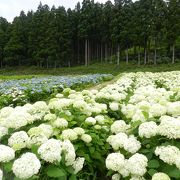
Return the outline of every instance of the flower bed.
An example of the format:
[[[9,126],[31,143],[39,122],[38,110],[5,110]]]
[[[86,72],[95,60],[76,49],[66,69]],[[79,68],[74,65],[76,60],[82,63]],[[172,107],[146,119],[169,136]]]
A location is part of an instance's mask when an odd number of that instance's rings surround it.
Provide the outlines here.
[[[68,179],[72,180],[77,179],[110,179],[117,180],[121,179],[140,180],[146,179],[159,180],[180,179],[180,87],[180,72],[167,72],[165,73],[135,73],[125,74],[115,83],[107,86],[99,91],[95,90],[84,90],[79,92],[69,89],[64,89],[62,93],[59,93],[47,103],[43,101],[38,101],[33,104],[25,104],[24,106],[10,107],[5,107],[0,110],[0,180],[3,173],[5,178],[28,179],[53,179],[55,178],[64,180]]]
[[[40,77],[29,79],[14,80],[0,81],[0,108],[11,105],[11,106],[22,105],[23,105],[28,102],[35,102],[41,100],[49,99],[50,96],[59,92],[62,92],[63,89],[68,87],[69,88],[77,90],[80,90],[90,85],[93,85],[99,83],[103,81],[109,80],[113,78],[113,76],[109,74],[95,74],[91,75],[86,75],[73,77],[69,76],[54,76]]]

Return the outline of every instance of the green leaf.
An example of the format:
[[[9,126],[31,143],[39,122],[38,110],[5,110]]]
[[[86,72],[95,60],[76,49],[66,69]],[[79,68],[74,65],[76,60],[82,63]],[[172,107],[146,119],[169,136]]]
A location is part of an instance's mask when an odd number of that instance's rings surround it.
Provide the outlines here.
[[[67,168],[66,166],[66,171],[71,174],[75,173],[74,172],[74,170],[72,166],[68,166]]]
[[[148,172],[148,174],[152,176],[156,173],[158,172],[154,169],[150,169]]]
[[[67,178],[67,175],[65,170],[61,168],[61,169],[54,165],[50,165],[50,167],[49,165],[46,172],[49,177],[53,177],[56,178],[59,177],[57,178],[61,177],[65,179]]]
[[[148,167],[151,168],[155,168],[155,169],[159,167],[160,165],[158,161],[156,160],[150,160],[148,163]]]
[[[174,165],[169,165],[167,164],[163,166],[163,171],[161,172],[164,172],[169,175],[169,176],[173,178],[180,179],[180,170]]]
[[[4,166],[4,170],[7,172],[11,172],[12,170],[13,163],[11,162],[7,162],[9,163],[5,163]]]
[[[38,155],[38,149],[39,147],[38,146],[33,144],[31,147],[31,152],[37,155]]]
[[[76,175],[71,175],[69,179],[70,180],[77,180]]]

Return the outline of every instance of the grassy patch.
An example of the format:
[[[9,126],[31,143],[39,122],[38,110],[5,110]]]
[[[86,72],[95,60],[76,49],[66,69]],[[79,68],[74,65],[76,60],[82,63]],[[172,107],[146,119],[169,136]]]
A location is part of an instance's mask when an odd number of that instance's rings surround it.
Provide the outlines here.
[[[74,67],[70,68],[64,68],[50,69],[34,67],[15,67],[0,69],[0,79],[18,79],[31,78],[36,76],[57,75],[74,75],[93,74],[98,73],[105,74],[109,73],[115,75],[117,75],[123,72],[140,72],[138,71],[145,72],[156,72],[169,71],[173,71],[180,70],[180,63],[172,64],[162,64],[154,66],[155,65],[142,65],[140,66],[131,64],[127,65],[125,63],[121,63],[119,67],[118,67],[114,64],[103,64],[97,63],[99,64],[93,64],[87,67],[83,66]]]

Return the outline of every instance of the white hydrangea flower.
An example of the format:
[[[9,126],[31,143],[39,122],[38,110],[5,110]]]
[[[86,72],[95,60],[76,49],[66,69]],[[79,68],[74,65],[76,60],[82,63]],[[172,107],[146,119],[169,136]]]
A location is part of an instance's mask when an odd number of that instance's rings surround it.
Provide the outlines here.
[[[74,140],[78,139],[78,136],[76,132],[71,129],[65,129],[67,130],[63,130],[61,135],[62,137],[62,139],[67,140],[73,141]]]
[[[169,176],[166,174],[161,172],[157,172],[159,173],[155,173],[152,177],[152,180],[171,180]]]
[[[129,171],[132,175],[139,176],[143,176],[146,172],[147,170],[146,169],[148,161],[148,159],[146,158],[147,157],[141,154],[137,153],[135,154],[128,159],[128,167]]]
[[[96,123],[96,119],[92,117],[88,117],[87,119],[86,117],[85,123],[86,123],[90,125],[95,125]]]
[[[105,119],[103,115],[99,115],[95,117],[96,121],[100,124],[103,125],[105,123]]]
[[[155,122],[151,121],[149,122],[145,122],[140,125],[138,130],[139,134],[139,136],[143,138],[143,137],[148,138],[150,138],[157,135],[158,131],[158,127]]]
[[[44,117],[44,121],[53,121],[57,119],[55,118],[57,118],[55,114],[54,114],[48,113],[50,114],[46,114]]]
[[[131,176],[130,180],[145,180],[145,178],[140,176]]]
[[[39,120],[41,120],[48,112],[49,114],[49,109],[46,103],[47,102],[41,101],[36,101],[38,102],[34,103],[29,111],[30,114],[34,117],[34,121]]]
[[[8,128],[1,126],[0,127],[0,141],[2,137],[8,134]]]
[[[85,158],[82,158],[78,157],[74,162],[72,166],[73,166],[74,172],[74,174],[76,174],[80,171],[82,170],[84,164]]]
[[[180,169],[180,154],[179,152],[179,157],[178,155],[175,161],[175,164],[178,169]]]
[[[145,122],[146,120],[146,119],[143,113],[140,109],[139,110],[138,108],[132,117],[132,122],[141,121],[141,122]]]
[[[170,117],[168,118],[167,116],[166,118],[162,118],[160,119],[161,121],[160,125],[158,127],[158,132],[161,136],[165,136],[169,138],[170,139],[179,139],[180,137],[180,121],[178,119]]]
[[[53,129],[51,125],[45,124],[40,124],[42,125],[37,126],[42,129],[42,133],[48,138],[50,138],[51,137],[53,133]]]
[[[141,147],[141,144],[134,135],[131,135],[125,142],[124,140],[123,148],[127,151],[133,154],[137,152]]]
[[[172,146],[168,145],[169,146],[160,146],[156,147],[155,151],[155,155],[158,156],[159,156],[160,159],[166,163],[171,164],[169,165],[175,164],[176,160],[178,157],[179,155],[180,157],[180,151],[176,146]]]
[[[106,159],[106,165],[107,169],[115,171],[118,171],[123,168],[125,159],[123,154],[119,153],[112,153],[108,155]]]
[[[86,143],[90,143],[92,141],[92,137],[91,136],[87,134],[83,134],[81,137],[81,141],[82,140]]]
[[[166,110],[167,111],[165,106],[163,106],[159,104],[152,104],[149,111],[152,116],[155,117],[159,117],[166,114]]]
[[[14,174],[16,175],[16,177],[23,179],[27,179],[38,173],[41,166],[39,159],[37,158],[35,154],[31,153],[26,153],[24,154],[18,159],[14,161],[12,169]]]
[[[137,108],[135,105],[129,104],[126,106],[127,105],[122,105],[122,106],[121,110],[124,115],[128,118],[131,118],[135,115]],[[137,120],[136,117],[135,120]],[[139,113],[138,116],[139,117]],[[137,119],[139,120],[139,118]]]
[[[119,109],[119,104],[115,102],[113,102],[109,104],[110,109],[113,111],[118,111]]]
[[[61,141],[54,139],[49,139],[48,141],[43,144],[39,147],[38,152],[39,153],[41,158],[47,162],[53,163],[56,162],[60,162],[61,160],[62,145]]]
[[[95,124],[94,129],[99,130],[102,128],[100,125],[96,125]]]
[[[1,145],[0,146],[0,162],[8,162],[15,158],[15,151],[11,148],[9,146]]]
[[[37,127],[34,127],[30,129],[29,128],[28,134],[30,137],[37,136],[47,136],[45,137],[50,138],[51,137],[53,133],[53,129],[51,125],[46,124],[42,124]]]
[[[65,140],[62,144],[62,148],[64,153],[65,153],[65,158],[66,164],[65,162],[66,166],[74,165],[73,164],[74,162],[76,157],[75,150],[73,145],[69,140]]]
[[[125,123],[126,122],[122,120],[118,120],[114,122],[111,126],[111,132],[117,134],[122,132],[123,133],[127,132],[127,130],[131,127]]]
[[[107,140],[107,142],[111,145],[114,150],[118,150],[119,148],[123,148],[124,144],[128,139],[128,136],[124,133],[117,133],[119,134],[109,136]]]
[[[53,122],[53,126],[59,128],[64,128],[68,127],[68,121],[66,119],[62,118],[58,118]]]
[[[0,180],[4,179],[3,178],[3,172],[0,168]]]
[[[27,143],[27,147],[30,148],[31,148],[32,145],[36,145],[39,146],[46,142],[47,140],[48,142],[48,138],[44,135],[38,135],[36,136],[31,136],[28,142]]]
[[[168,114],[173,115],[171,116],[176,117],[180,116],[180,101],[176,101],[178,102],[173,102],[169,103],[167,108]]]
[[[121,173],[122,177],[128,177],[130,173],[128,167],[128,160],[126,159],[124,160],[124,164],[123,168],[122,168],[118,170],[118,171],[120,175]]]
[[[85,130],[83,128],[77,127],[72,130],[79,136],[83,136],[81,135],[85,134]]]
[[[112,177],[112,180],[120,180],[121,176],[121,175],[117,173],[118,174],[114,174]]]
[[[18,129],[22,127],[27,125],[28,123],[33,121],[33,120],[32,116],[28,113],[23,111],[14,111],[7,117],[5,127],[9,128]]]
[[[14,149],[16,152],[16,150],[20,150],[28,146],[27,145],[27,144],[29,140],[29,137],[25,131],[21,131],[13,133],[9,139],[8,140],[8,145]]]
[[[6,118],[15,110],[11,107],[5,107],[1,109],[0,112],[0,117],[5,118]]]

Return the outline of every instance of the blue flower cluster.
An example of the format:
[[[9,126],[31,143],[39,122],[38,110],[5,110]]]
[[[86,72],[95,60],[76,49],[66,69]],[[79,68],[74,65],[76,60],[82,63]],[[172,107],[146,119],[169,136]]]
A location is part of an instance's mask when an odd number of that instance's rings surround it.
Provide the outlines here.
[[[76,77],[70,76],[56,76],[38,77],[30,79],[13,80],[1,81],[0,84],[0,94],[7,95],[12,94],[15,90],[18,91],[24,92],[29,91],[31,91],[32,95],[34,93],[39,93],[43,91],[49,92],[49,94],[52,90],[53,89],[63,89],[68,87],[70,88],[75,87],[82,84],[88,84],[90,83],[95,84],[103,80],[104,78],[112,76],[113,75],[107,74],[91,74],[93,75],[74,76]]]
[[[100,82],[104,80],[111,79],[113,76],[109,74],[91,74],[93,75],[72,76],[56,76],[36,77],[31,79],[9,80],[4,81],[0,81],[0,108],[10,105],[13,106],[17,105],[21,105],[28,102],[34,102],[40,100],[44,100],[49,99],[50,95],[55,94],[59,92],[62,92],[64,88],[69,88],[77,90],[82,89],[88,85],[91,84],[95,84]]]

